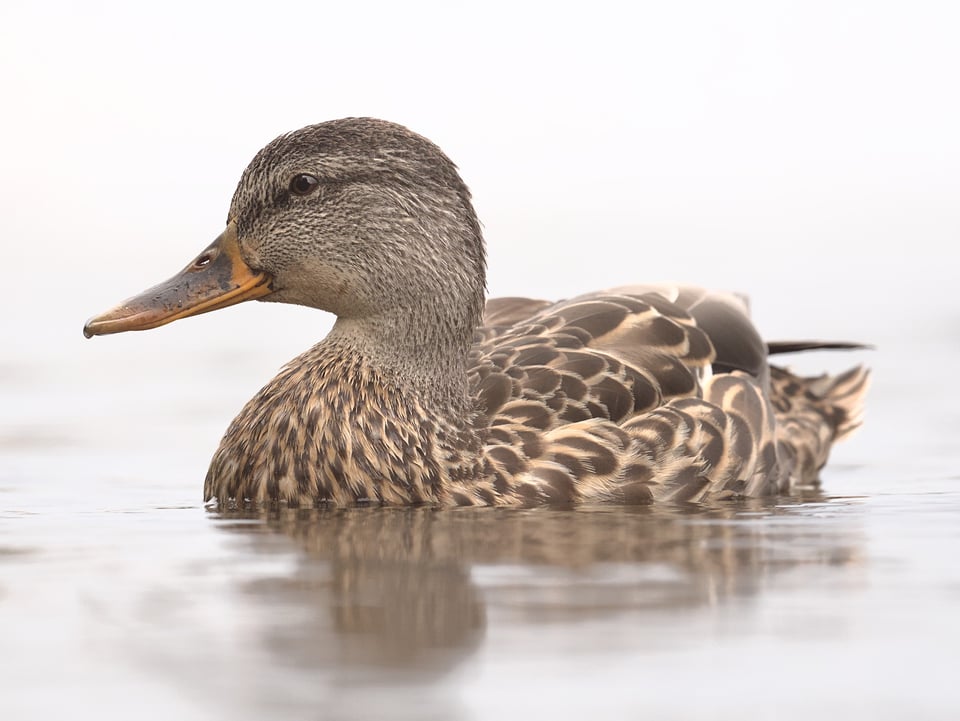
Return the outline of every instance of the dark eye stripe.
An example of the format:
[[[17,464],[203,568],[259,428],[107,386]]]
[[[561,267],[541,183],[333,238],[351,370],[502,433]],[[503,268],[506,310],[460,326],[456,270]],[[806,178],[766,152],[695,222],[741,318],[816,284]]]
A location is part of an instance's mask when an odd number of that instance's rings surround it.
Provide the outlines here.
[[[305,196],[315,191],[319,186],[320,182],[315,176],[308,174],[298,174],[292,178],[289,187],[291,193],[300,196]]]

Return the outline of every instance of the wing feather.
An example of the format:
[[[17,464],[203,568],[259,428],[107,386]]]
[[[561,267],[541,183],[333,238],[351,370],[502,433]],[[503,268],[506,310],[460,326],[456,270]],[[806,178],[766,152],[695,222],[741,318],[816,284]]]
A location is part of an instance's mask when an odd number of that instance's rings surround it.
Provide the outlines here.
[[[682,286],[628,286],[555,303],[521,297],[489,300],[471,355],[470,379],[479,412],[477,426],[484,429],[493,482],[474,494],[509,492],[515,503],[564,503],[591,500],[645,503],[655,500],[697,501],[711,494],[762,494],[785,490],[787,481],[809,477],[810,467],[822,465],[830,439],[823,436],[824,419],[832,413],[832,437],[843,435],[857,425],[867,374],[852,372],[837,379],[797,379],[777,370],[772,396],[767,347],[751,323],[746,297]],[[813,414],[819,418],[799,445],[784,435],[806,425]]]

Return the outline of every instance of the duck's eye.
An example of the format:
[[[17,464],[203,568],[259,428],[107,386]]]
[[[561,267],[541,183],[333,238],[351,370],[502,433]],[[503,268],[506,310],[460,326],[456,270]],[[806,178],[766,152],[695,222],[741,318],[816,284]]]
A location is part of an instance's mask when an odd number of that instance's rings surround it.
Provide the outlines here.
[[[320,183],[318,179],[314,176],[309,174],[299,174],[294,176],[290,183],[290,191],[296,195],[303,196],[310,194],[318,188]]]

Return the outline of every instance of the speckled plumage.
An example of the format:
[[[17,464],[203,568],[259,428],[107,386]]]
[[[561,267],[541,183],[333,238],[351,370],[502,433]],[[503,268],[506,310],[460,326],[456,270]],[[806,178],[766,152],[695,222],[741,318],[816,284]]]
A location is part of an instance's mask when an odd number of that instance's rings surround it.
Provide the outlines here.
[[[835,378],[803,379],[767,365],[768,349],[755,331],[740,297],[696,289],[648,286],[616,289],[557,303],[516,298],[490,300],[481,323],[485,278],[485,249],[470,197],[453,164],[430,142],[397,125],[373,119],[343,119],[286,134],[263,149],[245,171],[230,209],[244,261],[273,279],[268,300],[306,304],[339,316],[329,337],[293,361],[246,405],[227,431],[208,471],[204,496],[222,503],[279,501],[294,504],[380,502],[389,504],[494,505],[567,504],[588,501],[640,503],[776,493],[815,479],[833,443],[858,425],[868,374],[859,368]],[[308,172],[320,180],[317,192],[299,198],[287,189],[293,176]]]

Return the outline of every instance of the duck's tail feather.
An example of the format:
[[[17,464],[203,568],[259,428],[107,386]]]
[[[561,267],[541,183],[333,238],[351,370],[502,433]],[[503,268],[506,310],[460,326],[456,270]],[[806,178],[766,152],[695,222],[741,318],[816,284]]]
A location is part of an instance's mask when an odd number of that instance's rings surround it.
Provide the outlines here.
[[[777,421],[777,438],[780,454],[796,483],[811,483],[816,481],[819,471],[826,462],[833,443],[850,435],[862,423],[864,398],[869,385],[869,370],[859,365],[835,376],[825,375],[810,377],[798,376],[782,368],[771,366],[771,397]]]

